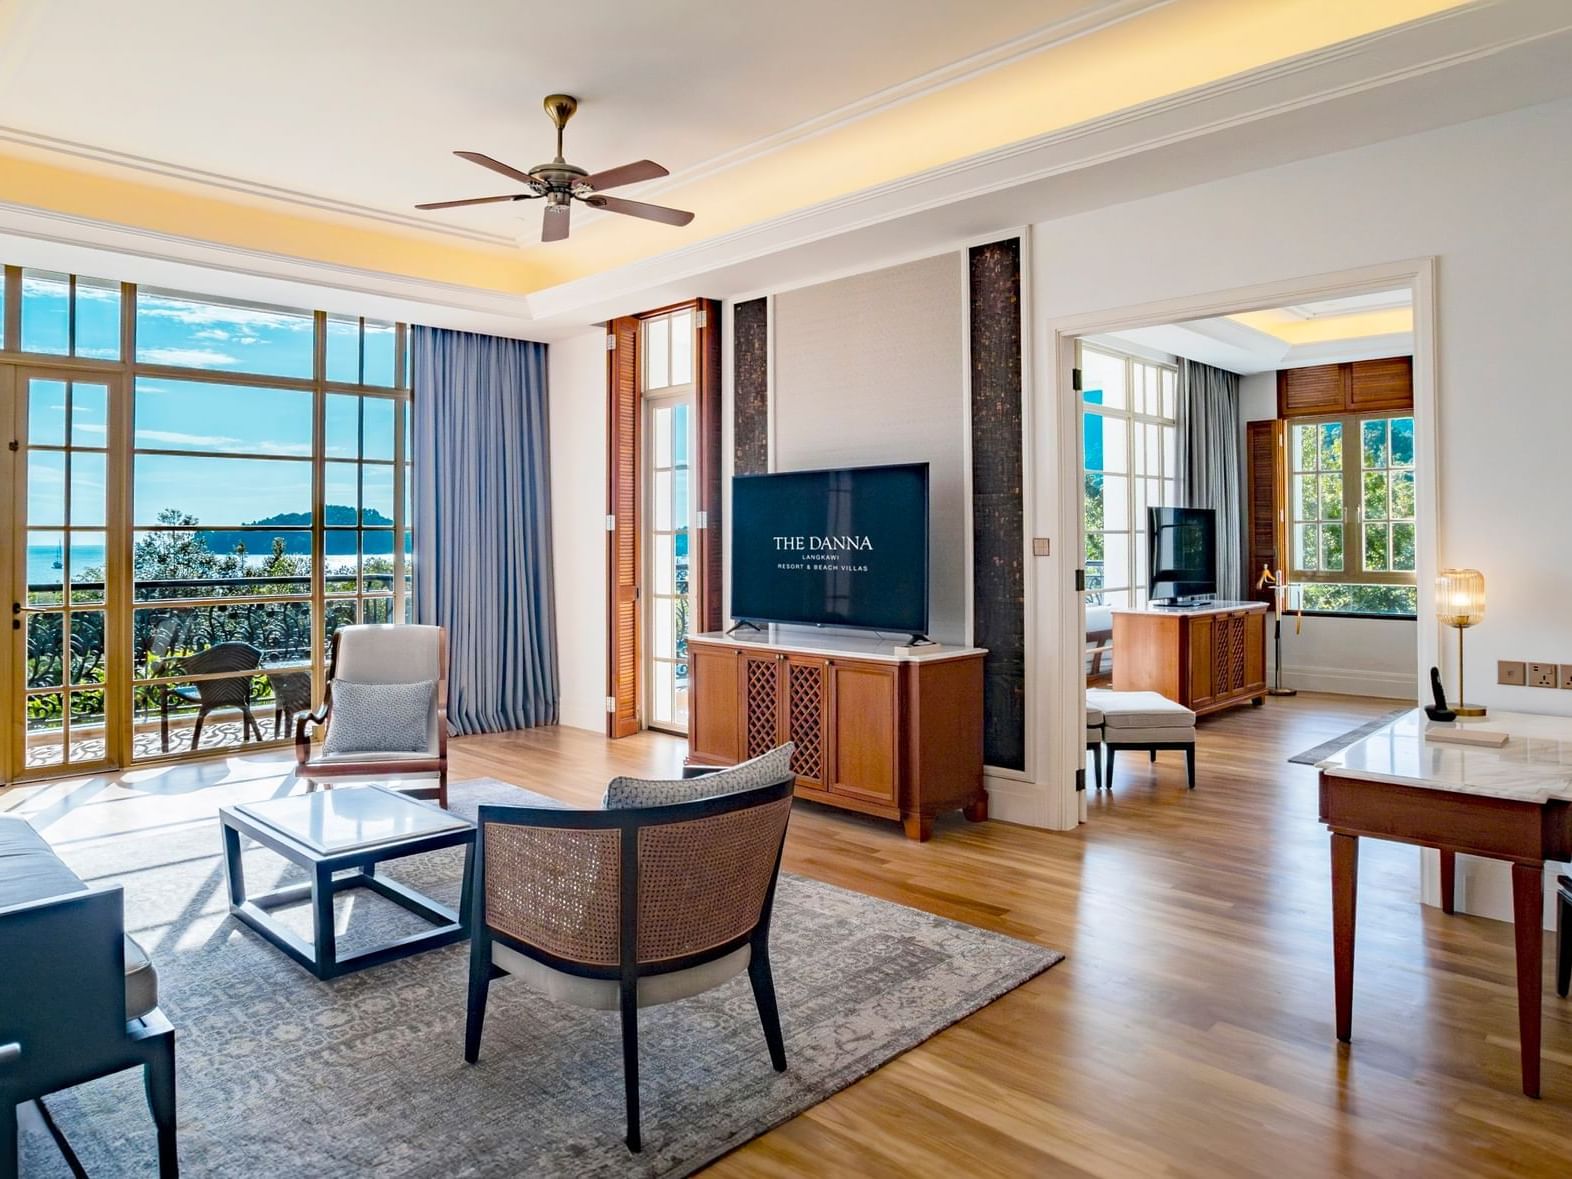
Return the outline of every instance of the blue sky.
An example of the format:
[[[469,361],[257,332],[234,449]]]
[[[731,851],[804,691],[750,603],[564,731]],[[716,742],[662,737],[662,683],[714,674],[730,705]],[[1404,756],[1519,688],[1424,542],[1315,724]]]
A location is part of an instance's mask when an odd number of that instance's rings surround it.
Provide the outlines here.
[[[281,513],[310,510],[312,399],[310,392],[143,377],[135,387],[135,444],[139,449],[193,452],[179,455],[137,455],[134,474],[135,516],[139,524],[153,523],[161,509],[172,507],[196,515],[204,525],[239,524]],[[137,300],[137,359],[142,362],[275,376],[310,377],[313,363],[312,313],[198,300],[143,288]],[[393,459],[393,403],[347,395],[329,395],[326,426],[326,457],[351,461],[327,466],[327,503],[355,504],[357,494],[354,458]],[[24,272],[21,345],[31,351],[66,355],[70,347],[68,286],[64,277]],[[76,355],[108,359],[119,357],[120,285],[79,277],[77,288]],[[355,383],[361,375],[358,320],[328,319],[328,379]],[[65,387],[54,382],[37,386],[30,402],[30,437],[39,443],[64,441]],[[391,324],[366,323],[365,383],[392,387],[396,335]],[[105,416],[97,388],[78,384],[72,443],[88,446],[105,444]],[[38,454],[29,492],[37,522],[49,520],[64,483],[56,457]],[[393,516],[391,468],[366,468],[365,506]],[[80,456],[74,482],[78,503],[102,502],[103,488],[92,459]],[[223,458],[235,454],[265,456],[257,459]]]

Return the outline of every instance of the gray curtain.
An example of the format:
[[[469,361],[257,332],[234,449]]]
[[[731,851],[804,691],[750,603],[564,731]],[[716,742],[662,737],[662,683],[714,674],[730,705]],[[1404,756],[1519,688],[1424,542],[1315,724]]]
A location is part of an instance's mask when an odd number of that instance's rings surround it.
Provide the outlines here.
[[[1239,375],[1202,363],[1181,358],[1177,413],[1179,482],[1182,501],[1186,506],[1215,509],[1217,516],[1218,595],[1233,601],[1242,598],[1243,487],[1241,477],[1243,440],[1239,403]]]
[[[448,716],[451,730],[461,734],[557,723],[559,696],[551,549],[546,368],[546,344],[417,326],[412,329],[412,434],[416,620],[447,627],[450,651]]]

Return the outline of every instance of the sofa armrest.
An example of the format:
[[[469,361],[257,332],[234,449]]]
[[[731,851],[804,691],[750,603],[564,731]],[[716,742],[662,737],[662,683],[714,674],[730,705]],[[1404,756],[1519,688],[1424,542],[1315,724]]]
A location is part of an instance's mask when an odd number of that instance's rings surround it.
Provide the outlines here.
[[[125,952],[122,890],[118,886],[90,888],[51,898],[21,903],[0,909],[0,944],[5,946],[5,968],[0,971],[0,1044],[19,1045],[10,1063],[0,1063],[0,1090],[33,1094],[46,1093],[102,1074],[106,1063],[126,1055]]]

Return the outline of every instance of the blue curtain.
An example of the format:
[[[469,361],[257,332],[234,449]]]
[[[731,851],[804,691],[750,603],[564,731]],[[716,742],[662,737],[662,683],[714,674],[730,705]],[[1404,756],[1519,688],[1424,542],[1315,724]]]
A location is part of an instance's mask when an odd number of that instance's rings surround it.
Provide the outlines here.
[[[558,721],[559,688],[551,554],[546,344],[418,326],[412,329],[412,427],[416,621],[447,627],[450,652],[448,716],[451,730],[458,734],[524,728]]]

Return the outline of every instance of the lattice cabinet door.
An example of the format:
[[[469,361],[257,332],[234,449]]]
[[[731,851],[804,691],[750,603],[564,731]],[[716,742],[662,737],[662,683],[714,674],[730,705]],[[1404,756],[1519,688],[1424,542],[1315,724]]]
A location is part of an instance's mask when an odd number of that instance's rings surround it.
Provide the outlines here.
[[[743,673],[744,713],[744,735],[742,757],[746,759],[762,754],[779,744],[782,725],[781,693],[783,677],[784,657],[775,655],[744,656]]]
[[[827,787],[826,740],[827,666],[824,660],[789,657],[784,665],[785,673],[786,738],[795,744],[791,766],[801,783],[822,789]]]

